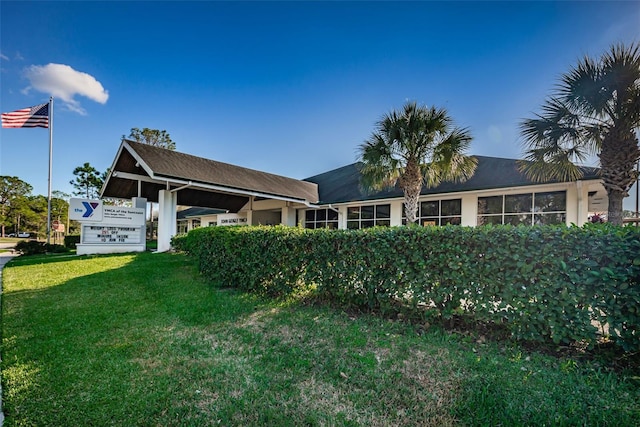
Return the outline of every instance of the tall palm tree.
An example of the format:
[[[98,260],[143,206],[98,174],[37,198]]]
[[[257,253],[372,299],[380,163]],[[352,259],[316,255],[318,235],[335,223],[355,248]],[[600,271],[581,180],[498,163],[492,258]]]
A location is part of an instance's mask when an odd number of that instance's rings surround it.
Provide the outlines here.
[[[468,130],[456,127],[445,109],[432,107],[419,106],[414,102],[407,102],[401,112],[393,111],[383,116],[376,124],[376,128],[371,137],[359,146],[361,166],[362,184],[366,191],[377,191],[397,185],[403,190],[404,196],[405,215],[408,224],[415,223],[418,209],[418,199],[423,185],[430,187],[436,186],[445,181],[463,181],[469,178],[475,171],[477,159],[464,155],[472,139]]]
[[[576,180],[582,176],[581,170],[573,162],[584,161],[590,155],[598,155],[603,183],[608,195],[608,221],[614,224],[622,225],[623,200],[638,177],[633,168],[640,157],[637,132],[640,128],[640,44],[631,44],[630,46],[614,45],[598,59],[586,57],[567,73],[562,76],[554,95],[547,100],[537,118],[524,120],[521,124],[521,130],[527,150],[521,168],[530,178],[538,181],[547,179]]]

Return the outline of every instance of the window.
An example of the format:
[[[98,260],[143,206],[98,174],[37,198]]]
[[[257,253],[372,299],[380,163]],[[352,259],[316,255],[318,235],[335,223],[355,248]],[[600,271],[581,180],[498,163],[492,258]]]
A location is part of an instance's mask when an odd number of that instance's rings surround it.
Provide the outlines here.
[[[557,192],[526,193],[513,195],[504,195],[478,198],[478,225],[497,224],[527,225],[552,224],[564,224],[566,220],[566,191]]]
[[[417,223],[424,226],[457,225],[461,225],[461,199],[453,199],[449,200],[433,200],[420,202],[418,209],[417,219]],[[406,217],[403,209],[403,224],[406,224]]]
[[[354,229],[367,228],[375,226],[390,226],[390,204],[385,204],[383,205],[369,205],[350,207],[347,210],[347,229]]]
[[[199,219],[194,219],[191,221],[192,229],[199,228],[201,225],[201,220]]]
[[[338,214],[335,210],[329,209],[309,209],[305,211],[305,228],[313,229],[318,228],[323,228],[338,229]]]

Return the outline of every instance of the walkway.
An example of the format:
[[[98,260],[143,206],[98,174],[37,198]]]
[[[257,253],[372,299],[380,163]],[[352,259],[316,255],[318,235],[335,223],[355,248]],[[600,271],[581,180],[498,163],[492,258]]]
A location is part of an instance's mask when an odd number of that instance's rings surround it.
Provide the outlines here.
[[[0,298],[2,293],[2,269],[6,263],[17,255],[12,252],[0,252]],[[4,419],[4,414],[2,408],[2,389],[0,383],[0,427],[4,426],[3,425]],[[10,243],[0,243],[0,250],[13,248],[14,244]]]

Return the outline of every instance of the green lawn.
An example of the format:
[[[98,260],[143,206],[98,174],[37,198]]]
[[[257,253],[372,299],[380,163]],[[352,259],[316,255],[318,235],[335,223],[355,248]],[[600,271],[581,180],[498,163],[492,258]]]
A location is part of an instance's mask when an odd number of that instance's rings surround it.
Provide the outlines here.
[[[16,243],[23,240],[27,240],[26,239],[20,238],[0,237],[0,238],[0,243]]]
[[[212,287],[199,278],[193,262],[182,254],[148,253],[89,257],[19,257],[3,270],[2,321],[2,384],[6,426],[164,426],[361,425],[365,426],[430,425],[603,425],[620,426],[640,424],[640,381],[634,372],[613,372],[604,364],[528,353],[515,345],[398,322],[367,315],[358,316],[329,308],[306,305],[298,301],[268,301],[230,289]]]

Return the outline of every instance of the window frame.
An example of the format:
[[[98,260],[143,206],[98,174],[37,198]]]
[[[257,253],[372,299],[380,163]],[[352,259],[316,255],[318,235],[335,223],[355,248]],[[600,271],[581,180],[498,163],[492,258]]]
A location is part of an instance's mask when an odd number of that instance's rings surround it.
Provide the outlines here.
[[[347,206],[347,216],[346,223],[347,229],[357,229],[368,228],[376,226],[389,227],[391,224],[391,203],[377,203],[375,204]],[[365,211],[365,215],[363,218],[363,207]]]
[[[424,226],[434,226],[457,225],[461,225],[462,221],[462,198],[445,198],[443,199],[429,199],[419,200],[417,216],[417,224]],[[442,215],[442,208],[443,202],[457,202],[459,214],[452,214]],[[433,204],[437,203],[437,215],[423,215],[423,204],[428,204]],[[402,224],[406,226],[406,215],[403,204],[402,217]],[[447,221],[449,222],[444,222],[443,220]]]
[[[334,209],[326,208],[320,208],[316,209],[304,209],[304,227],[308,229],[324,228],[337,229],[339,228],[339,222],[338,213]],[[308,218],[313,217],[313,220]]]
[[[522,225],[530,226],[544,224],[566,224],[567,212],[567,190],[557,190],[555,191],[533,191],[525,193],[505,194],[481,197],[478,197],[476,222],[477,226],[492,224],[497,225],[501,224]],[[564,203],[564,210],[545,210],[544,206],[539,210],[538,200],[549,196],[553,200],[549,203],[554,209],[558,207],[554,198],[558,196],[562,196]],[[507,206],[507,198],[512,198],[515,202],[516,198],[525,199],[530,196],[530,204],[528,208],[526,206],[521,210],[511,209],[511,206],[517,206],[517,203]],[[494,205],[491,199],[496,202],[497,198],[501,198],[502,205],[501,212],[489,212],[496,206],[491,206],[481,209],[481,204],[484,200],[490,205]],[[545,219],[556,217],[550,222],[546,222]]]

